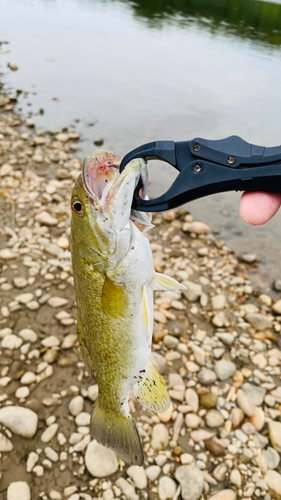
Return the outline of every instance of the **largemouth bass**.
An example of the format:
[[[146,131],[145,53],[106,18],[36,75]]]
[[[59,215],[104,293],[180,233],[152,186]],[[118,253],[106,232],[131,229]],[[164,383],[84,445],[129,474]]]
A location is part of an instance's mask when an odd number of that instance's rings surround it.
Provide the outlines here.
[[[147,176],[146,163],[141,159],[134,160],[127,165],[123,172],[119,173],[121,157],[102,151],[91,156],[85,161],[82,173],[78,178],[72,193],[71,252],[78,313],[77,327],[82,356],[90,372],[95,372],[99,390],[91,418],[91,434],[98,442],[113,449],[118,457],[131,464],[139,465],[143,464],[143,453],[138,432],[129,410],[129,392],[134,385],[136,397],[144,406],[156,412],[165,412],[170,404],[168,392],[151,356],[153,325],[153,290],[186,288],[172,278],[155,272],[150,244],[142,230],[152,227],[149,215],[130,211],[135,188],[141,176],[143,185],[143,196],[146,196]]]

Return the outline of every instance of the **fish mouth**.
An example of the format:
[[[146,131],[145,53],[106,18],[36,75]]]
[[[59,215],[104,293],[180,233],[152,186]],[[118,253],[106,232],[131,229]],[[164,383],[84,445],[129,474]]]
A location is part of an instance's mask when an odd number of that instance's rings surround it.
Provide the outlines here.
[[[100,151],[85,159],[82,171],[82,180],[86,192],[91,201],[104,200],[113,182],[119,174],[120,165],[122,158],[109,152],[104,151]]]

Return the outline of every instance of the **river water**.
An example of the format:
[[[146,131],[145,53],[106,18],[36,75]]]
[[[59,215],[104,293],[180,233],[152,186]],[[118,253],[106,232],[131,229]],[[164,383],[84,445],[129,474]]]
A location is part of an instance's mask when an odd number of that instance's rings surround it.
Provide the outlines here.
[[[0,47],[11,52],[0,55],[0,70],[7,89],[23,89],[27,94],[20,94],[19,107],[25,116],[33,116],[38,127],[53,130],[72,125],[83,137],[79,153],[81,157],[90,154],[95,148],[93,141],[101,137],[105,140],[103,147],[122,155],[143,143],[164,139],[179,141],[200,137],[216,139],[235,134],[250,142],[271,147],[281,143],[280,115],[281,111],[281,2],[268,2],[252,0],[138,0],[127,1],[108,0],[0,0],[0,40],[7,40],[9,44]],[[281,274],[280,257],[281,215],[277,216],[264,227],[251,227],[240,219],[238,213],[239,193],[217,194],[191,203],[187,206],[195,218],[203,219],[238,253],[256,253],[260,260],[260,283],[264,280],[269,283]],[[154,196],[164,191],[174,177],[172,169],[160,163],[151,169],[151,192]],[[17,64],[20,70],[13,72],[7,68],[8,63]]]

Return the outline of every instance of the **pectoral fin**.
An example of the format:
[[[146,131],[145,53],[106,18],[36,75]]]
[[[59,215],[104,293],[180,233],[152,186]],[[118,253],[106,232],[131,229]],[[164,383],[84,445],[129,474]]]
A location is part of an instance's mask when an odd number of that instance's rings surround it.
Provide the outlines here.
[[[155,366],[155,362],[151,356],[150,364],[143,375],[142,381],[141,379],[134,387],[135,394],[137,398],[145,407],[154,411],[154,412],[161,413],[165,412],[169,408],[170,402],[169,394],[165,385],[160,375]]]
[[[147,290],[145,285],[143,285],[143,318],[144,322],[145,334],[146,339],[148,339],[150,331],[150,319],[148,303],[147,294]]]
[[[156,290],[167,290],[186,289],[186,287],[178,282],[178,281],[172,278],[171,277],[161,273],[155,273],[155,275],[153,279],[153,289]]]

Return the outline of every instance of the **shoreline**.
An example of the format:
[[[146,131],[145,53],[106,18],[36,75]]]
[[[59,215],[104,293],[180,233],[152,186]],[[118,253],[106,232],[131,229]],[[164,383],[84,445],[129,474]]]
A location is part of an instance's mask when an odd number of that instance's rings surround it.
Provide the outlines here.
[[[144,467],[119,469],[110,451],[93,445],[89,433],[89,416],[98,392],[94,377],[86,372],[77,347],[76,316],[69,247],[70,192],[81,167],[81,160],[75,156],[77,136],[75,131],[47,132],[33,128],[32,121],[24,120],[14,111],[15,103],[10,101],[0,107],[0,267],[0,346],[1,375],[0,380],[0,468],[3,472],[0,487],[0,493],[22,480],[27,486],[18,486],[22,500],[28,499],[21,488],[31,489],[31,498],[85,500],[94,498],[167,499],[197,500],[198,498],[228,500],[238,498],[271,498],[270,491],[281,496],[280,456],[281,418],[280,362],[281,300],[274,302],[270,296],[255,290],[247,273],[249,266],[239,260],[222,240],[215,240],[205,222],[196,221],[183,209],[153,216],[155,228],[147,234],[151,242],[156,270],[170,275],[188,286],[186,291],[156,292],[153,352],[170,392],[172,405],[165,415],[155,415],[141,407],[135,399],[131,399],[130,408],[141,434],[146,455]],[[0,103],[8,97],[0,90]],[[20,417],[22,428],[14,424]]]

